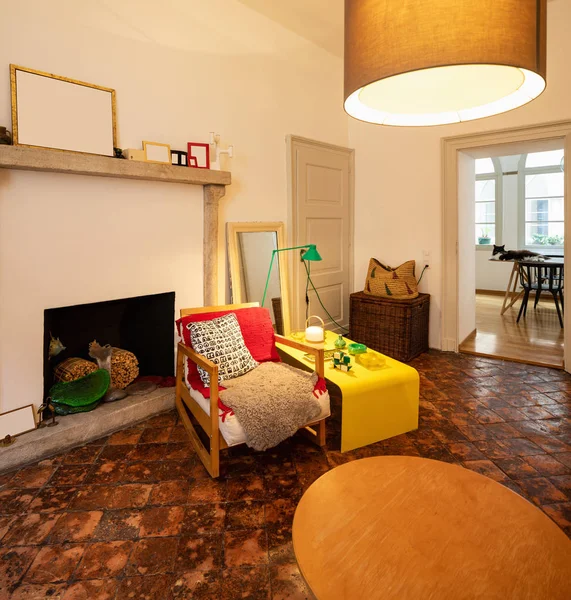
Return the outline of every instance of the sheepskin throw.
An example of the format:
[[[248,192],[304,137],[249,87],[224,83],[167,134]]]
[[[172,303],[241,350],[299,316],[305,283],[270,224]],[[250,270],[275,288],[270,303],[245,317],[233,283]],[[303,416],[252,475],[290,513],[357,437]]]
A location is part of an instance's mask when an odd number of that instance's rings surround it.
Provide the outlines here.
[[[312,374],[282,363],[265,362],[245,375],[225,382],[226,389],[220,392],[220,397],[223,403],[233,410],[245,433],[247,445],[256,450],[261,451],[275,446],[292,435],[300,428],[318,417],[321,411],[320,405],[314,394],[314,390],[318,374]]]
[[[206,321],[192,322],[187,325],[190,333],[191,345],[195,351],[218,365],[218,382],[241,376],[258,366],[245,344],[244,339],[235,313],[230,313],[221,317]],[[198,365],[198,372],[205,387],[210,387],[210,375]]]

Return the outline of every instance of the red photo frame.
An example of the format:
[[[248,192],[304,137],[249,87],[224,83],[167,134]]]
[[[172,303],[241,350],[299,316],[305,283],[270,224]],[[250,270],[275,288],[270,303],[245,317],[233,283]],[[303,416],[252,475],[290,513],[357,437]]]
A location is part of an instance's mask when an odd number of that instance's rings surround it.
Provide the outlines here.
[[[210,169],[210,145],[207,143],[202,143],[188,142],[187,146],[188,152],[187,161],[188,159],[188,166],[194,168]]]

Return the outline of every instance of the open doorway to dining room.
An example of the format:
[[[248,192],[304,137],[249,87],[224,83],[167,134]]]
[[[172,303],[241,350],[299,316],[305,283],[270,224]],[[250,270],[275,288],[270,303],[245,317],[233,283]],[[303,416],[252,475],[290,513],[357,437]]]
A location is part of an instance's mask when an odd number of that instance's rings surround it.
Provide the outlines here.
[[[443,346],[462,352],[560,368],[565,368],[565,320],[564,303],[565,232],[570,228],[565,223],[565,205],[569,206],[564,156],[568,137],[546,135],[538,138],[461,147],[455,148],[456,192],[457,275],[456,280],[456,348],[450,348],[452,339],[443,340]],[[455,225],[445,212],[444,245],[450,241],[450,228]],[[445,203],[450,200],[450,183],[445,179]],[[450,269],[445,269],[444,286],[450,283]],[[495,143],[504,131],[488,134]],[[443,322],[448,314],[444,305]],[[445,153],[445,161],[452,158]]]
[[[480,157],[481,154],[493,154],[495,149],[481,148],[475,154],[474,199],[475,329],[460,344],[459,351],[559,366],[563,365],[564,351],[562,303],[564,283],[564,191],[564,152],[561,139],[545,143],[522,144],[521,152],[509,155]],[[461,195],[460,202],[472,200]]]

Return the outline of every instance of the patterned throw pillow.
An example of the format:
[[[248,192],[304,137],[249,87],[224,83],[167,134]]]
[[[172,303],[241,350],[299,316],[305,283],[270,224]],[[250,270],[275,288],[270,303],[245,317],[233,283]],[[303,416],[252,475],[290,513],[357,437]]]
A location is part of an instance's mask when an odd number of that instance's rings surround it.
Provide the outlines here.
[[[413,299],[418,297],[418,285],[415,276],[415,260],[408,261],[396,268],[392,268],[384,265],[374,258],[371,257],[364,292],[371,295],[396,299]]]
[[[218,365],[218,382],[241,376],[258,366],[244,342],[243,336],[235,313],[231,313],[212,320],[191,323],[187,325],[191,338],[191,344],[194,350]],[[210,387],[210,378],[208,373],[199,366],[198,371],[201,379],[206,387]]]

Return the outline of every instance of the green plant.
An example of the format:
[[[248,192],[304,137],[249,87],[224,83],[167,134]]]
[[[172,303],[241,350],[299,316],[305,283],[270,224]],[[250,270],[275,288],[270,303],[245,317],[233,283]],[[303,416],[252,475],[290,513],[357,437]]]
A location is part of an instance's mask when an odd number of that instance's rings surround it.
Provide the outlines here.
[[[556,236],[551,236],[547,237],[546,242],[549,245],[562,245],[563,243],[563,237],[558,235],[554,235]]]
[[[481,231],[480,235],[480,239],[490,239],[490,236],[487,228],[482,228]]]
[[[532,243],[535,245],[551,245],[556,246],[563,245],[564,239],[562,236],[558,235],[550,236],[543,234],[536,233],[532,235]]]
[[[533,234],[532,235],[532,240],[533,244],[538,245],[544,245],[546,244],[547,236],[543,234],[535,233]]]

